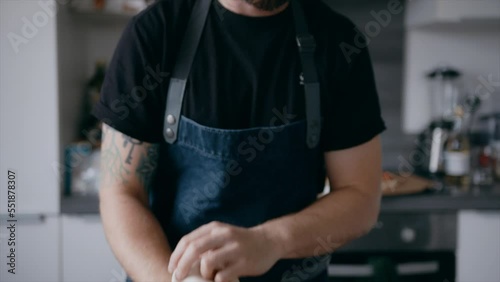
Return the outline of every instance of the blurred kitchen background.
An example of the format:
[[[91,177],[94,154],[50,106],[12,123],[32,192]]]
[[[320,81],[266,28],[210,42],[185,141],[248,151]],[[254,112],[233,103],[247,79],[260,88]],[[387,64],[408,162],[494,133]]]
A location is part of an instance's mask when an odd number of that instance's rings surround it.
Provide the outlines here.
[[[383,134],[384,175],[381,181],[385,193],[379,222],[371,233],[336,252],[329,268],[331,282],[378,281],[500,282],[500,0],[324,0],[330,7],[352,19],[367,38],[373,61],[383,114],[388,130]],[[1,182],[7,183],[7,169],[15,170],[18,176],[17,201],[17,275],[8,274],[6,214],[6,185],[1,186],[0,281],[20,281],[103,282],[124,281],[125,273],[114,258],[106,242],[99,217],[97,191],[100,137],[99,124],[87,113],[98,96],[104,72],[123,29],[132,16],[148,6],[153,1],[133,0],[62,0],[18,1],[0,0],[0,108]]]

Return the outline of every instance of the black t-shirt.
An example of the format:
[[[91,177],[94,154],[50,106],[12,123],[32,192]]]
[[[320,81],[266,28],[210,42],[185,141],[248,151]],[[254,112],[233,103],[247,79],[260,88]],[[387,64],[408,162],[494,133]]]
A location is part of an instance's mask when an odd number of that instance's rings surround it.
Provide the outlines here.
[[[182,111],[183,115],[205,126],[228,129],[238,129],[267,126],[278,111],[285,111],[297,120],[305,118],[304,86],[300,84],[301,64],[295,37],[295,30],[291,6],[276,15],[265,17],[249,17],[236,14],[224,8],[214,0],[188,81]],[[169,79],[194,0],[159,0],[131,20],[125,28],[106,74],[100,102],[94,106],[93,114],[104,122],[127,135],[146,142],[156,143],[163,142],[163,125]],[[367,142],[386,129],[381,114],[370,57],[367,48],[357,48],[355,52],[345,53],[345,46],[359,46],[360,35],[352,22],[333,11],[320,1],[307,0],[304,7],[310,30],[317,42],[316,62],[321,84],[321,106],[323,122],[321,145],[324,151],[341,150]]]

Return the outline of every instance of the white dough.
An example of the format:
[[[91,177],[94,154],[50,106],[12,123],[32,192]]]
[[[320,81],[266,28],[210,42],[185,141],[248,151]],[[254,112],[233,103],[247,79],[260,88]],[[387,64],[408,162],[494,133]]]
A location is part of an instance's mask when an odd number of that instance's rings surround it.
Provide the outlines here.
[[[200,264],[198,263],[194,265],[189,274],[186,278],[181,281],[178,281],[176,278],[176,272],[175,270],[173,274],[173,278],[172,282],[214,282],[211,280],[207,280],[202,277],[200,271]],[[232,282],[239,282],[239,279],[236,279],[236,280]]]
[[[214,282],[212,281],[203,279],[202,277],[198,276],[197,276],[192,275],[187,277],[183,280],[180,282]],[[176,278],[175,277],[175,271],[174,273],[173,282],[178,282]]]

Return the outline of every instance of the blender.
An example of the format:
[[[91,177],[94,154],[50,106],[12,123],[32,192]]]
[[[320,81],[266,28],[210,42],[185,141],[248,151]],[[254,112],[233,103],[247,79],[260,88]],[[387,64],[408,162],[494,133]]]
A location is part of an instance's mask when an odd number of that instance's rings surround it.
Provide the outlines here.
[[[422,163],[417,169],[423,174],[433,176],[443,176],[444,170],[443,165],[444,146],[447,138],[450,132],[453,128],[455,111],[462,99],[461,72],[455,68],[449,67],[438,67],[430,72],[426,75],[429,85],[429,90],[431,105],[431,123],[419,136],[417,148],[423,153]]]
[[[456,108],[461,101],[462,95],[461,76],[461,72],[451,67],[440,67],[427,74],[428,81],[429,81],[431,101],[432,116],[432,120],[436,120],[453,121]]]

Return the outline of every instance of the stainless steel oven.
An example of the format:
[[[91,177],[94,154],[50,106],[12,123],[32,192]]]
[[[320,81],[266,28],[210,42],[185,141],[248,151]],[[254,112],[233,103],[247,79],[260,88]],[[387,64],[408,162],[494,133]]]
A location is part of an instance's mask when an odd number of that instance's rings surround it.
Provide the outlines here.
[[[395,214],[381,214],[377,225],[367,236],[355,241],[334,253],[328,269],[330,281],[339,282],[366,282],[370,281],[385,282],[451,282],[455,281],[455,254],[457,234],[457,218],[456,213],[399,213]]]

